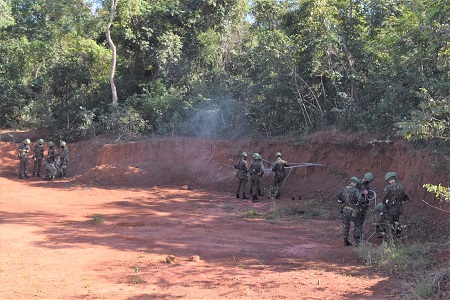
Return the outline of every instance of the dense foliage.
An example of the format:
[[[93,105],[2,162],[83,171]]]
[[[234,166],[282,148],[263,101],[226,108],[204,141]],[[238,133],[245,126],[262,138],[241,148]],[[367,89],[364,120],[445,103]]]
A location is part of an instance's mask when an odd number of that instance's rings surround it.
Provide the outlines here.
[[[125,134],[151,133],[230,138],[246,135],[296,135],[331,126],[344,130],[392,133],[396,123],[405,134],[417,133],[417,121],[426,122],[433,104],[447,102],[450,88],[450,3],[445,0],[374,1],[370,0],[169,0],[119,0],[111,28],[111,37],[117,49],[116,82],[119,107],[113,107],[109,77],[111,65],[111,51],[105,33],[110,14],[111,1],[55,0],[0,0],[0,126],[12,128],[47,128],[57,137],[70,141],[88,137],[110,130]],[[440,123],[447,128],[448,107],[440,109]]]

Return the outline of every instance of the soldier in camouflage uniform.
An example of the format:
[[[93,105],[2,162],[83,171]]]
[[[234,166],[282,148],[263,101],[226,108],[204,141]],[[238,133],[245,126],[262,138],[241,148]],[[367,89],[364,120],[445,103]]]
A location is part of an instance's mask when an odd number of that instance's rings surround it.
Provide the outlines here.
[[[403,204],[409,202],[409,197],[405,193],[403,186],[397,181],[398,179],[396,172],[389,172],[385,174],[385,179],[388,183],[384,190],[382,201],[384,206],[384,210],[381,215],[382,215],[382,221],[380,225],[379,232],[386,237],[391,238],[395,237],[401,233],[400,217],[403,212]]]
[[[372,182],[374,178],[374,176],[372,173],[368,172],[369,173],[365,173],[358,187],[362,196],[365,200],[364,204],[360,209],[360,215],[358,219],[362,222],[361,227],[363,226],[367,213],[370,203],[370,199],[371,199],[375,196],[373,190],[371,190],[370,186],[370,182]]]
[[[31,143],[29,139],[25,139],[19,146],[17,150],[19,159],[20,159],[19,174],[19,179],[25,178],[29,178],[28,173],[29,160],[30,144]]]
[[[260,195],[261,185],[261,178],[264,174],[264,168],[262,162],[262,157],[259,153],[254,153],[253,156],[253,160],[250,166],[251,187],[250,188],[252,195],[252,202],[259,202],[258,195],[259,193]]]
[[[249,166],[247,161],[246,160],[248,155],[247,152],[242,152],[239,161],[235,164],[234,168],[238,170],[237,174],[236,174],[238,181],[236,196],[236,198],[240,198],[240,194],[242,191],[242,199],[249,199],[246,195],[246,188],[248,180],[249,170]]]
[[[61,141],[60,145],[61,147],[61,151],[60,160],[61,158],[60,172],[59,176],[62,178],[67,178],[68,174],[69,153],[69,150],[67,146],[65,141]]]
[[[58,151],[56,147],[54,147],[54,142],[50,141],[48,142],[49,148],[47,154],[47,158],[48,158],[50,162],[55,163],[56,160],[58,156]]]
[[[36,177],[41,177],[40,173],[41,169],[42,161],[44,157],[44,152],[43,143],[44,143],[43,139],[39,139],[38,141],[35,145],[33,149],[33,158],[34,162],[33,169],[33,177],[38,176]]]
[[[45,161],[45,165],[44,167],[46,172],[46,176],[45,179],[52,180],[57,176],[58,172],[54,162],[52,162],[50,158],[47,158]]]
[[[282,156],[280,152],[275,153],[276,160],[272,166],[272,170],[275,174],[273,185],[271,191],[272,197],[278,199],[279,199],[281,195],[281,191],[286,175],[285,168],[289,166],[288,165],[287,162],[281,159]]]
[[[343,230],[344,244],[346,246],[350,246],[352,245],[349,240],[349,233],[352,220],[354,223],[354,240],[356,247],[360,244],[362,236],[362,223],[359,218],[361,217],[360,213],[360,209],[364,204],[364,199],[361,194],[358,188],[360,181],[357,177],[350,177],[349,185],[341,189],[337,196],[338,203],[342,203],[344,205],[342,209]]]

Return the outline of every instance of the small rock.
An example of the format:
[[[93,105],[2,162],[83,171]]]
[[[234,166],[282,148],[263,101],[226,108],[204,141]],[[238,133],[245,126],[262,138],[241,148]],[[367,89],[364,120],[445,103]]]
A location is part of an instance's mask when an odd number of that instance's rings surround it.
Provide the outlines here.
[[[190,261],[193,262],[197,262],[201,259],[200,258],[198,255],[194,255],[190,257]]]
[[[165,258],[165,262],[168,263],[172,264],[175,263],[176,259],[177,258],[173,255],[169,255]]]

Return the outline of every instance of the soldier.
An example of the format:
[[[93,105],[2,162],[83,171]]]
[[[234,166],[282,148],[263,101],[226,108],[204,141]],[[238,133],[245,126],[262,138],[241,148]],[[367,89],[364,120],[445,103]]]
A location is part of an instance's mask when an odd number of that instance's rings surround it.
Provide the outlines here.
[[[38,176],[36,177],[41,177],[40,173],[41,169],[42,161],[44,157],[44,153],[43,144],[44,143],[43,139],[39,139],[37,143],[37,144],[34,145],[33,152],[33,158],[34,162],[33,169],[33,177]]]
[[[261,178],[264,174],[264,168],[262,162],[262,157],[259,153],[254,153],[253,156],[253,160],[250,166],[251,187],[250,188],[252,195],[252,202],[260,202],[256,195],[260,194],[261,186]]]
[[[374,177],[374,175],[370,172],[366,173],[365,173],[361,181],[361,183],[358,187],[362,196],[365,200],[364,204],[360,209],[360,213],[359,220],[362,222],[361,227],[363,226],[371,200],[375,195],[374,191],[370,188],[369,184],[373,181]]]
[[[56,160],[58,156],[58,151],[54,146],[54,142],[50,141],[48,142],[49,148],[47,154],[47,158],[51,161],[49,162],[55,163]]]
[[[46,173],[46,175],[45,179],[52,180],[56,177],[58,172],[54,162],[52,162],[50,157],[48,157],[45,161],[45,166],[44,166]]]
[[[236,194],[236,198],[240,198],[240,194],[242,191],[242,199],[248,199],[248,197],[246,197],[246,186],[248,181],[248,177],[249,167],[248,163],[246,160],[248,155],[247,152],[242,152],[239,161],[235,164],[234,168],[238,170],[237,174],[236,174],[238,181],[237,191]]]
[[[25,139],[19,146],[17,150],[18,152],[18,156],[20,160],[19,173],[19,179],[25,178],[29,178],[28,173],[29,160],[30,144],[30,139]]]
[[[285,168],[289,166],[288,165],[287,162],[281,159],[282,155],[279,151],[275,154],[276,160],[272,166],[272,170],[275,174],[272,190],[272,194],[271,196],[277,199],[279,199],[281,195],[281,191],[283,184],[284,181],[286,177]]]
[[[351,177],[349,181],[349,185],[341,189],[337,196],[338,203],[342,203],[344,205],[341,211],[342,213],[343,228],[344,246],[350,246],[352,245],[349,240],[349,233],[352,220],[354,223],[354,240],[356,247],[360,244],[362,236],[362,222],[359,220],[360,216],[359,210],[364,204],[364,199],[358,189],[358,185],[361,181],[356,177]]]
[[[69,156],[69,150],[67,146],[65,141],[61,141],[60,143],[61,149],[61,153],[60,157],[61,161],[60,168],[60,172],[59,176],[62,178],[66,178],[68,174],[67,168],[68,170]]]
[[[388,237],[392,238],[398,236],[401,232],[400,217],[403,212],[403,204],[409,202],[409,197],[405,193],[403,186],[398,182],[398,177],[396,172],[386,172],[385,179],[388,183],[384,190],[382,201],[384,208],[383,217],[384,229],[381,225],[381,233]]]

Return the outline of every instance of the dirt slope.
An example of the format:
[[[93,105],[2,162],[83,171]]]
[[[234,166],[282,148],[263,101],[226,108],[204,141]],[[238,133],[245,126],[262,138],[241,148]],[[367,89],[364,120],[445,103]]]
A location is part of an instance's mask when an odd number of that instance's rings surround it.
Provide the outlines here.
[[[437,204],[421,187],[424,182],[443,182],[447,174],[436,176],[429,166],[436,158],[413,149],[405,141],[368,143],[380,139],[374,136],[354,137],[335,132],[321,132],[301,141],[285,140],[281,141],[265,140],[214,141],[183,138],[157,139],[121,144],[108,144],[97,139],[68,145],[71,152],[71,178],[65,181],[17,180],[16,143],[0,142],[0,254],[1,299],[311,299],[410,299],[411,287],[400,280],[373,273],[356,257],[353,247],[342,247],[340,220],[325,221],[266,219],[260,215],[274,207],[288,206],[304,211],[306,201],[314,201],[326,207],[333,207],[335,193],[354,175],[360,176],[371,170],[376,176],[373,187],[379,194],[384,186],[383,177],[387,171],[397,171],[413,201],[405,208],[405,215],[427,218],[432,223],[448,221],[448,214],[429,208],[421,199]],[[275,203],[266,199],[258,204],[234,198],[235,172],[232,166],[242,150],[263,154],[268,168],[275,152],[280,151],[289,163],[315,163],[324,165],[291,169],[283,190],[283,197]],[[174,265],[163,262],[169,253],[177,256]],[[272,176],[267,173],[263,186],[270,186]],[[255,218],[241,218],[250,211],[254,213]],[[194,254],[201,258],[198,262],[189,261]],[[375,237],[368,242],[380,243]],[[367,236],[372,228],[365,226]],[[93,220],[102,221],[94,226]]]

